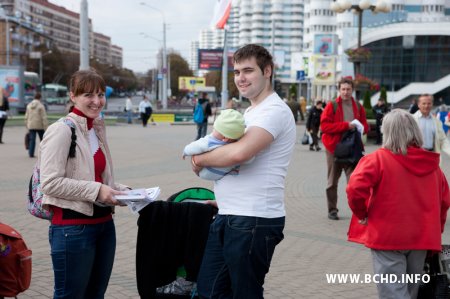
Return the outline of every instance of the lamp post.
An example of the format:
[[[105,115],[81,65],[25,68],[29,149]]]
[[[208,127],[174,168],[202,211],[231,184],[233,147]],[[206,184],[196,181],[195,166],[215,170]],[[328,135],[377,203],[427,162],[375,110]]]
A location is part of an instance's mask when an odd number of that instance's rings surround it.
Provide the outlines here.
[[[386,2],[382,0],[378,0],[375,5],[372,5],[370,0],[363,0],[359,1],[359,4],[354,4],[349,0],[338,0],[332,2],[330,6],[331,10],[337,13],[342,13],[346,11],[351,11],[358,16],[358,33],[357,48],[360,48],[362,44],[361,38],[362,28],[362,24],[363,14],[364,10],[370,10],[374,13],[382,12],[386,13],[390,12],[390,5]],[[354,65],[355,79],[360,72],[361,61],[357,60],[353,61]]]
[[[167,109],[167,85],[167,62],[166,41],[166,25],[165,16],[163,11],[144,2],[139,3],[144,6],[148,7],[159,12],[161,15],[163,19],[163,46],[162,53],[163,59],[162,57],[163,62],[162,67],[162,105],[163,109]]]

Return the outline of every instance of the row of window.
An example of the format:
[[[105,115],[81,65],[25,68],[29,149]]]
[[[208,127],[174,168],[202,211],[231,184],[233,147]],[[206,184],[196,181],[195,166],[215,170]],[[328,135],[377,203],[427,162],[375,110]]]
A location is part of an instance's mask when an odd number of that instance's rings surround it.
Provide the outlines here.
[[[422,12],[444,12],[445,7],[442,5],[426,5],[422,6]]]

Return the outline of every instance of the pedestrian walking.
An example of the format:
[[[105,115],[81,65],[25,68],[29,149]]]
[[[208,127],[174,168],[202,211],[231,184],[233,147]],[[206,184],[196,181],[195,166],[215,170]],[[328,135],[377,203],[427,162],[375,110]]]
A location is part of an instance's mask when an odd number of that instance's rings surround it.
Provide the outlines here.
[[[141,118],[143,127],[146,127],[149,119],[151,117],[152,113],[152,106],[148,99],[148,97],[144,95],[139,105],[139,111]]]
[[[450,194],[447,180],[439,167],[439,154],[421,149],[423,143],[421,131],[411,114],[401,109],[395,109],[384,117],[382,129],[383,133],[383,143],[381,148],[361,159],[350,178],[347,189],[348,202],[353,214],[348,235],[349,241],[360,243],[371,249],[374,273],[380,277],[386,277],[394,275],[397,280],[392,282],[386,281],[377,284],[379,298],[417,298],[419,282],[402,279],[406,275],[423,275],[424,261],[428,251],[438,252],[442,250],[441,240],[450,203]]]
[[[301,96],[299,100],[300,109],[299,113],[300,112],[301,121],[304,121],[307,111],[307,102],[305,97]]]
[[[381,145],[382,141],[382,137],[381,128],[382,122],[384,115],[388,112],[388,108],[384,100],[385,99],[380,98],[377,102],[376,105],[374,105],[372,109],[375,116],[376,122],[376,140],[375,144],[377,145]]]
[[[113,266],[116,244],[115,226],[112,216],[115,206],[119,204],[113,196],[124,193],[117,190],[127,190],[126,186],[114,183],[112,159],[106,138],[104,120],[99,116],[105,104],[105,82],[99,74],[92,70],[81,70],[73,74],[70,80],[70,100],[74,106],[72,112],[68,114],[67,119],[74,124],[76,140],[74,140],[70,127],[60,120],[48,127],[40,146],[40,154],[38,158],[44,207],[54,212],[49,231],[49,238],[54,275],[54,298],[104,298]],[[69,149],[75,150],[75,157],[69,157]]]
[[[367,133],[369,128],[366,118],[365,110],[352,96],[354,85],[354,81],[350,78],[344,77],[338,82],[339,96],[336,100],[327,104],[321,116],[322,142],[326,150],[327,172],[327,183],[326,192],[328,211],[328,218],[332,220],[339,220],[337,204],[337,198],[338,184],[342,171],[344,171],[348,181],[351,174],[355,168],[355,164],[344,164],[335,162],[334,152],[337,145],[340,141],[344,132],[356,129],[356,125],[362,126],[364,133]],[[356,120],[359,124],[355,124]]]
[[[198,174],[203,167],[224,167],[241,164],[238,176],[228,175],[214,182],[214,190],[219,211],[211,226],[198,278],[198,291],[200,298],[263,298],[263,286],[265,277],[269,270],[272,257],[276,246],[282,240],[285,221],[284,194],[285,178],[296,139],[296,127],[292,112],[274,91],[271,82],[274,66],[272,56],[264,47],[250,43],[234,52],[234,81],[240,93],[250,100],[251,105],[244,114],[247,129],[243,137],[237,141],[220,147],[210,152],[192,157],[193,170]],[[254,157],[253,163],[243,163]]]
[[[9,111],[9,105],[8,98],[4,96],[4,93],[3,88],[0,87],[0,144],[3,144],[3,132],[4,126],[8,117],[7,111]]]
[[[199,104],[203,111],[203,121],[199,123],[197,123],[197,133],[196,140],[205,137],[207,133],[208,119],[212,114],[212,111],[210,103],[208,97],[208,95],[205,91],[202,95],[202,98],[198,99],[198,102],[196,106],[196,108]],[[195,109],[194,107],[194,111],[195,113]]]
[[[125,110],[127,117],[127,122],[128,124],[132,124],[133,105],[132,101],[130,97],[131,96],[127,96],[127,98],[125,104]]]
[[[310,146],[310,150],[312,151],[317,150],[315,151],[320,151],[321,149],[319,145],[319,139],[320,123],[321,115],[323,111],[322,102],[321,100],[317,100],[314,106],[315,107],[312,107],[310,111],[307,119],[306,128],[311,135],[313,142]]]
[[[28,128],[29,144],[28,151],[29,157],[33,158],[35,153],[36,137],[36,133],[39,137],[40,141],[42,141],[44,133],[48,126],[48,121],[45,106],[41,102],[42,97],[40,93],[36,93],[33,100],[28,104],[26,108],[25,119],[25,123],[27,130]]]

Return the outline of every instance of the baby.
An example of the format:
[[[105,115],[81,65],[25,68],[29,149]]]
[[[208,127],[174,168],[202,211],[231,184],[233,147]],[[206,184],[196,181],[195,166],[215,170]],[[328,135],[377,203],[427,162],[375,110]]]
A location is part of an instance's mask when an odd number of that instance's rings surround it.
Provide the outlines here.
[[[183,159],[188,156],[198,155],[212,150],[223,145],[236,141],[244,135],[245,127],[244,116],[239,112],[232,109],[227,109],[222,111],[215,121],[214,124],[212,133],[189,144],[184,148],[183,155]],[[199,177],[206,180],[220,180],[224,175],[231,174],[237,175],[239,170],[239,165],[219,168],[207,167],[203,168],[199,173]],[[247,163],[253,160],[253,158],[247,162]]]

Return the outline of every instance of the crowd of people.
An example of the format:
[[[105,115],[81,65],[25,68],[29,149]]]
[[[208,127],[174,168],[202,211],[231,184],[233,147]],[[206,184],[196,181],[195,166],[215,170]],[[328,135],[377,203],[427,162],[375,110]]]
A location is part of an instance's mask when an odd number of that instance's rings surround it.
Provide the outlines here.
[[[262,46],[249,44],[234,52],[234,82],[241,95],[249,99],[250,105],[243,114],[229,107],[215,119],[212,133],[207,135],[208,119],[213,113],[206,93],[197,101],[203,110],[204,121],[197,124],[195,141],[185,147],[182,158],[189,157],[193,173],[204,179],[213,181],[216,201],[207,202],[219,209],[211,225],[197,280],[199,298],[264,298],[264,279],[268,272],[275,249],[284,237],[285,215],[285,180],[296,141],[296,122],[306,120],[306,129],[312,136],[311,151],[321,151],[319,140],[323,143],[327,172],[325,193],[328,220],[339,221],[338,184],[343,171],[347,179],[346,189],[348,204],[353,214],[347,240],[363,244],[371,250],[374,274],[422,274],[426,254],[441,250],[441,239],[450,205],[450,194],[447,181],[440,167],[440,153],[450,154],[450,145],[440,118],[432,114],[433,96],[425,93],[417,99],[417,110],[388,109],[385,99],[380,99],[373,108],[376,122],[376,143],[382,147],[353,163],[345,163],[338,159],[338,149],[349,132],[362,135],[369,131],[365,108],[353,96],[356,86],[351,78],[342,78],[337,84],[339,96],[326,104],[316,99],[310,111],[306,111],[306,99],[290,98],[286,103],[273,91],[272,80],[274,65],[272,55]],[[36,133],[40,138],[38,162],[40,169],[44,207],[54,212],[48,233],[54,274],[54,298],[102,298],[107,288],[114,261],[116,242],[113,214],[115,208],[122,205],[114,198],[130,188],[115,181],[113,163],[101,114],[105,104],[105,81],[95,70],[82,70],[73,74],[70,81],[71,112],[63,119],[49,126],[39,93],[27,107],[25,119],[30,134],[29,156],[34,157]],[[379,298],[417,298],[418,283],[377,283]],[[153,113],[151,104],[145,95],[138,108],[144,128]],[[133,103],[127,97],[125,108],[128,123],[132,122]],[[74,124],[76,140],[75,146],[70,127],[65,124],[65,119]],[[5,117],[0,113],[0,144]],[[0,112],[8,110],[3,99],[0,103]],[[448,112],[441,106],[442,115]],[[76,154],[70,155],[73,146]]]

